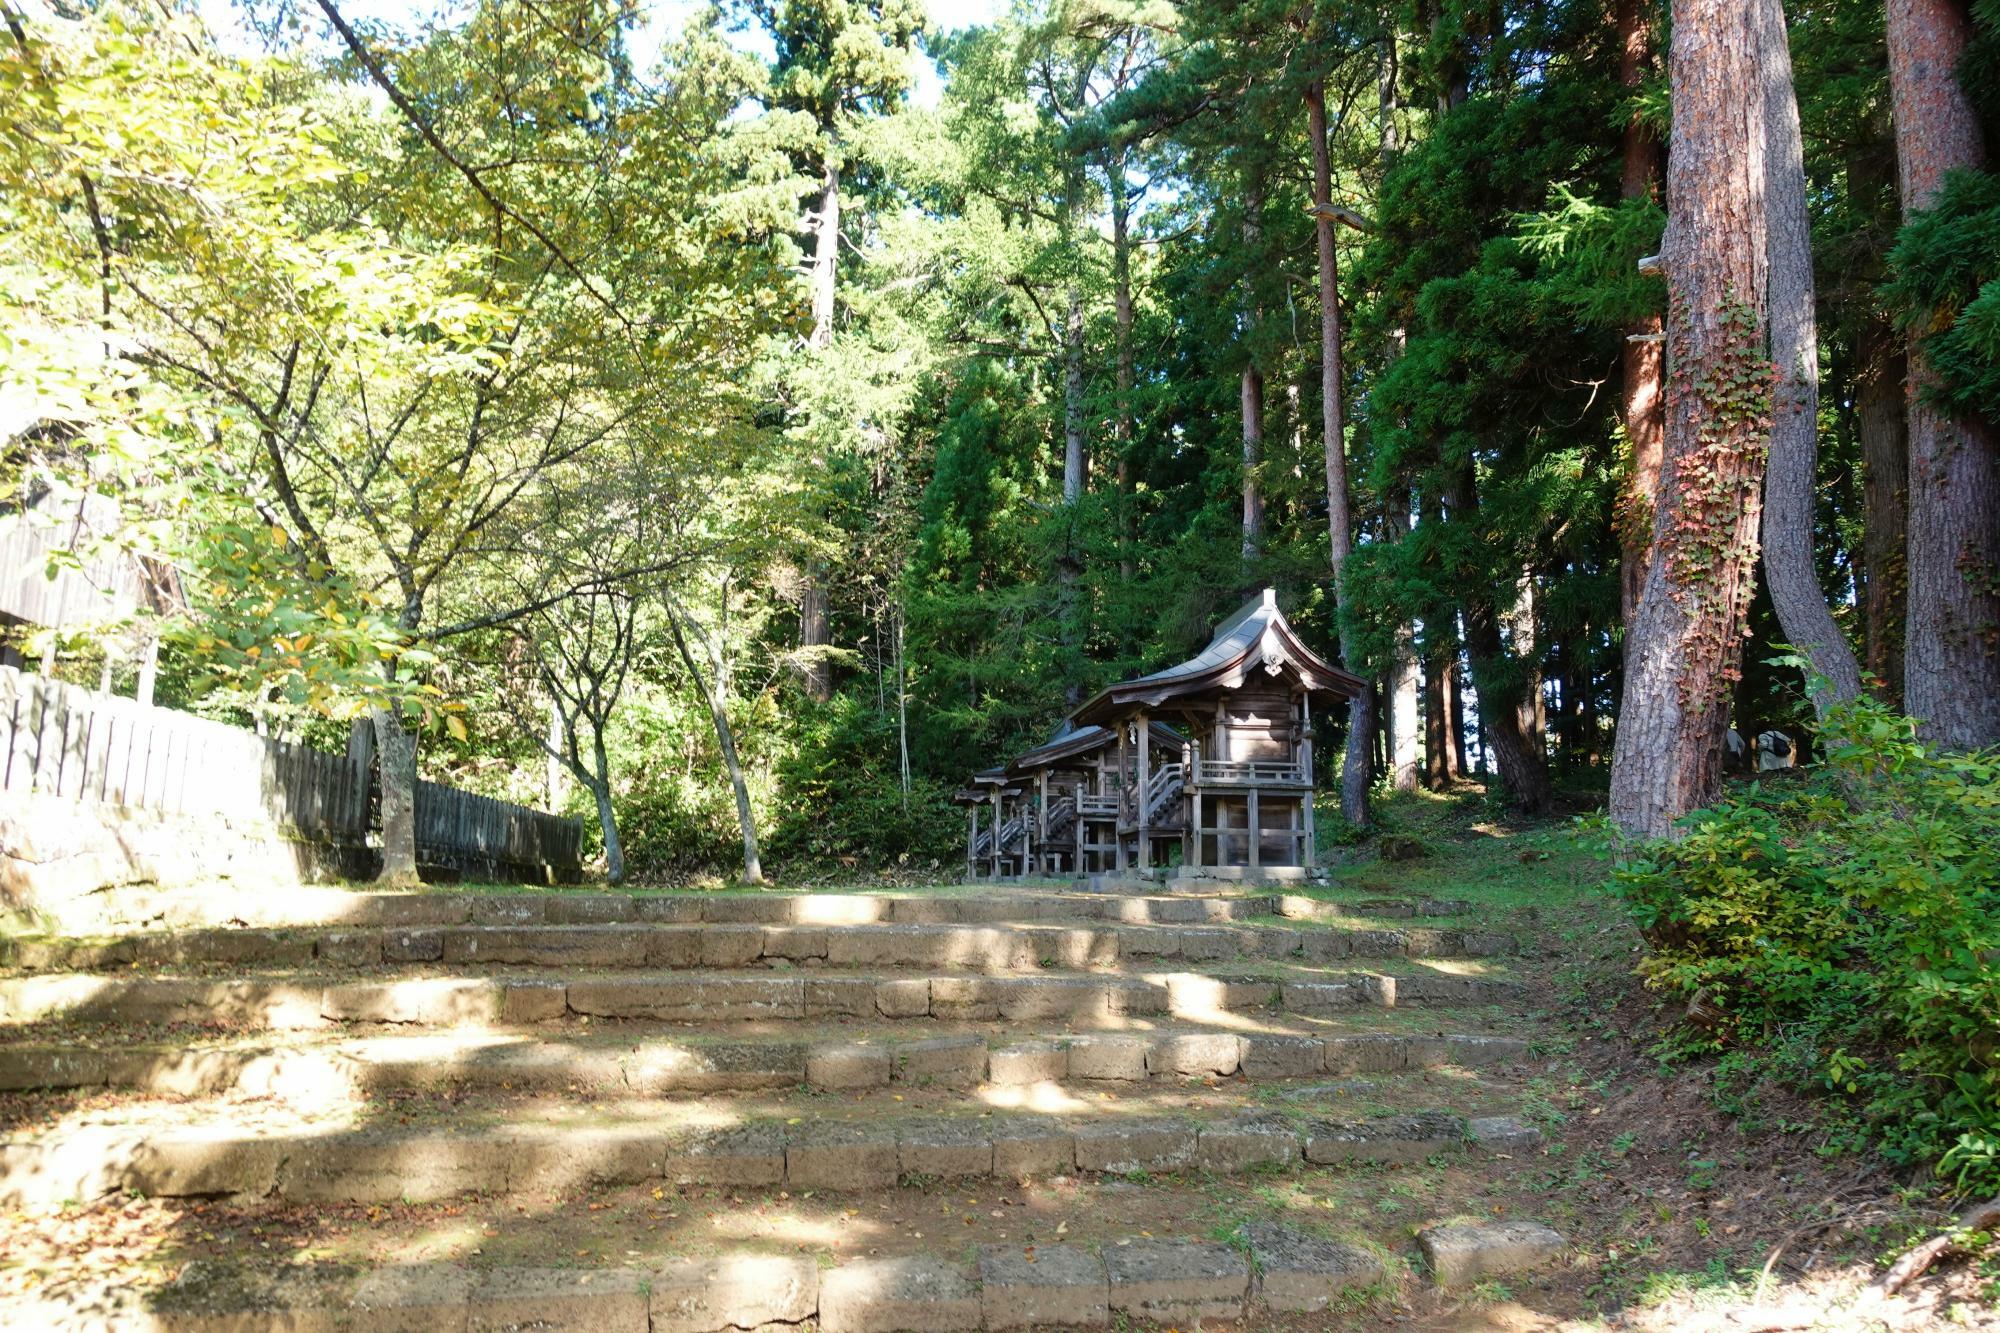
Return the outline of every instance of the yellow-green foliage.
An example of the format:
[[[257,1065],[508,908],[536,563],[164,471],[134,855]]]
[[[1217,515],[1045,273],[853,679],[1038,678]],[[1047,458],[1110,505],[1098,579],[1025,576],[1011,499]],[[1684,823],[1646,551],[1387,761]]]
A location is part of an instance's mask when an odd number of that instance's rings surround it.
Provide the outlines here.
[[[1692,818],[1683,839],[1643,847],[1614,877],[1653,949],[1642,969],[1653,988],[1698,1004],[1709,1034],[1691,1045],[1727,1050],[1759,1072],[1829,1091],[1859,1113],[1872,1136],[1894,1159],[1934,1163],[1964,1186],[2000,1183],[2000,752],[1945,755],[1916,740],[1912,721],[1866,702],[1838,713],[1821,731],[1828,758],[1822,774],[1756,787]]]

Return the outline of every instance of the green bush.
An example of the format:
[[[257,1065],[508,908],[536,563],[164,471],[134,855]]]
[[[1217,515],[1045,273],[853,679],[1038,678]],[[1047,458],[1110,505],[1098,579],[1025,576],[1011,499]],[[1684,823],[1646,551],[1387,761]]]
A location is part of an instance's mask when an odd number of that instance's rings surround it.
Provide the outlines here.
[[[1820,731],[1827,762],[1813,773],[1752,786],[1688,818],[1681,839],[1644,845],[1615,872],[1613,887],[1628,903],[1652,951],[1640,967],[1650,987],[1686,1002],[1690,1023],[1679,1048],[1729,1052],[1730,1066],[1827,1092],[1893,1160],[1934,1165],[1964,1188],[2000,1188],[2000,751],[1947,755],[1916,740],[1913,721],[1866,702],[1837,712]]]

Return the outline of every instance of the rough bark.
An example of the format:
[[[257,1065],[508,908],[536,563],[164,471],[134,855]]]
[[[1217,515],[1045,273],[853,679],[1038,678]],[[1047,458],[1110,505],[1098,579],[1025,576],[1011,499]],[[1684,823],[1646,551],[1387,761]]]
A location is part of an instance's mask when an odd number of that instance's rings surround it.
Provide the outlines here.
[[[1384,679],[1386,705],[1387,759],[1388,780],[1393,790],[1404,792],[1416,791],[1424,778],[1420,753],[1419,684],[1413,627],[1406,621],[1397,625]],[[1410,531],[1410,497],[1407,489],[1390,492],[1385,520],[1385,538],[1392,543],[1405,539]]]
[[[808,345],[818,350],[831,347],[835,322],[840,222],[840,174],[838,166],[830,159],[823,169],[820,203],[813,216],[814,244],[810,270],[811,328]],[[832,668],[823,651],[831,644],[825,569],[811,561],[803,572],[804,584],[800,596],[799,641],[804,654],[803,677],[806,694],[818,703],[830,700],[833,692]]]
[[[1819,360],[1810,226],[1798,109],[1793,83],[1786,22],[1781,0],[1757,0],[1762,23],[1768,267],[1767,310],[1771,358],[1777,371],[1763,503],[1763,563],[1771,599],[1785,639],[1808,659],[1808,691],[1820,718],[1836,705],[1854,700],[1861,692],[1860,666],[1851,645],[1832,615],[1816,569],[1814,542],[1817,483],[1817,432],[1819,405]]]
[[[392,710],[376,709],[371,712],[379,779],[382,864],[375,882],[393,887],[420,884],[415,837],[416,754],[414,737]]]
[[[1670,209],[1662,260],[1668,284],[1669,373],[1662,478],[1645,585],[1627,639],[1624,689],[1610,787],[1609,814],[1628,834],[1668,836],[1677,819],[1718,795],[1731,683],[1738,673],[1755,560],[1770,403],[1770,367],[1764,353],[1763,295],[1766,289],[1765,137],[1762,99],[1743,92],[1761,86],[1758,8],[1726,0],[1673,0],[1670,72],[1674,113],[1668,184]]]
[[[744,855],[742,882],[750,886],[764,883],[754,812],[727,713],[726,700],[712,682],[723,678],[724,672],[719,647],[703,635],[703,645],[710,662],[711,674],[705,677],[690,648],[679,613],[672,613],[668,619],[678,653],[696,689],[708,708],[726,773],[731,784],[737,811]]]
[[[1532,583],[1524,579],[1510,608],[1515,622],[1521,620],[1521,604],[1528,606],[1525,638],[1511,630],[1505,635],[1493,590],[1480,586],[1469,587],[1461,605],[1468,659],[1479,701],[1481,739],[1492,754],[1510,804],[1527,813],[1544,813],[1551,807],[1553,795],[1544,746],[1538,726],[1539,678],[1533,662]],[[1453,520],[1467,522],[1478,506],[1476,475],[1468,459],[1451,479],[1444,501]]]
[[[1967,749],[2000,743],[2000,452],[2000,429],[1993,421],[1949,415],[1931,404],[1927,392],[1937,383],[1918,329],[1912,331],[1908,355],[1908,514],[1905,708],[1918,719],[1921,736],[1951,748]],[[1932,205],[1947,171],[1982,168],[1987,157],[1979,122],[1956,76],[1970,31],[1964,0],[1888,0],[1886,27],[1901,198],[1905,218]]]
[[[1656,312],[1628,324],[1621,354],[1623,421],[1631,455],[1618,504],[1617,523],[1621,546],[1621,607],[1623,624],[1629,627],[1638,603],[1650,552],[1664,428],[1662,321]],[[1633,201],[1655,197],[1661,174],[1661,144],[1636,111],[1627,121],[1622,134],[1621,198]],[[1640,0],[1619,0],[1616,16],[1620,54],[1620,84],[1630,95],[1640,88],[1651,67],[1651,39]]]
[[[1890,705],[1900,708],[1903,696],[1903,664],[1906,597],[1908,447],[1904,392],[1908,364],[1904,348],[1885,318],[1873,318],[1859,339],[1859,364],[1855,387],[1855,417],[1863,474],[1863,619],[1864,667]]]
[[[1063,496],[1065,504],[1075,504],[1084,494],[1086,473],[1085,409],[1084,396],[1085,320],[1081,288],[1073,283],[1068,292],[1064,339],[1064,424],[1065,442]]]
[[[1344,619],[1348,601],[1343,578],[1345,561],[1352,548],[1350,501],[1344,443],[1342,336],[1327,119],[1323,84],[1310,84],[1305,95],[1313,160],[1313,194],[1321,312],[1323,439],[1329,519],[1331,570],[1337,613]],[[1365,691],[1350,702],[1348,736],[1343,756],[1342,812],[1351,824],[1367,826],[1368,758],[1372,743],[1373,711]],[[1344,629],[1341,638],[1342,665],[1353,671]]]
[[[1255,292],[1260,260],[1261,237],[1262,183],[1260,177],[1251,181],[1246,191],[1242,238],[1246,261],[1241,318],[1247,354],[1238,380],[1242,449],[1241,500],[1241,545],[1245,563],[1254,560],[1260,550],[1264,521],[1264,502],[1258,485],[1265,436],[1264,377],[1258,358],[1258,339],[1262,313]]]
[[[1114,441],[1118,495],[1118,529],[1121,577],[1128,583],[1136,577],[1136,530],[1131,479],[1131,453],[1135,432],[1134,388],[1135,358],[1133,341],[1134,309],[1131,278],[1130,194],[1125,175],[1125,153],[1121,149],[1110,156],[1107,167],[1113,229],[1114,321],[1115,333],[1115,396]]]

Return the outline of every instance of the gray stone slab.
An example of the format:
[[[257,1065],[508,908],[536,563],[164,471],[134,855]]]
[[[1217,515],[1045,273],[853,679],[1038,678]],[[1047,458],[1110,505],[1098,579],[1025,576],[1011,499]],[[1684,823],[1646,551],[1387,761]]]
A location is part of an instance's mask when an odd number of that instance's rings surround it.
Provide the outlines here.
[[[809,1051],[806,1061],[806,1081],[815,1088],[840,1091],[883,1086],[890,1082],[893,1060],[891,1048],[853,1043],[817,1045]]]
[[[703,920],[703,899],[698,896],[681,894],[636,896],[633,900],[636,920],[649,923],[685,925],[698,924]]]
[[[649,1298],[639,1274],[627,1270],[510,1268],[494,1270],[481,1276],[472,1290],[468,1304],[469,1333],[512,1333],[532,1329],[539,1333],[648,1333],[650,1325]]]
[[[1253,1034],[1242,1039],[1241,1072],[1252,1080],[1263,1080],[1311,1077],[1324,1072],[1324,1039],[1308,1036]]]
[[[855,1191],[891,1188],[896,1184],[899,1171],[898,1147],[892,1130],[866,1125],[834,1122],[799,1126],[786,1136],[786,1181],[791,1188]]]
[[[1250,1223],[1245,1229],[1256,1271],[1254,1297],[1274,1312],[1324,1312],[1346,1291],[1382,1280],[1387,1271],[1381,1256],[1358,1246],[1332,1241],[1269,1223]]]
[[[273,1140],[283,1146],[284,1160],[278,1176],[278,1193],[296,1202],[433,1202],[473,1192],[498,1193],[508,1188],[510,1162],[517,1148],[511,1137],[499,1134],[449,1136],[427,1133],[394,1133],[371,1131],[347,1135]]]
[[[995,1176],[1004,1179],[1022,1180],[1068,1173],[1076,1169],[1075,1137],[1071,1131],[1057,1122],[1034,1116],[1005,1116],[988,1121],[988,1130],[993,1146]]]
[[[979,1282],[985,1329],[996,1331],[1060,1327],[1103,1327],[1110,1323],[1109,1284],[1103,1260],[1088,1250],[1062,1245],[1024,1247],[989,1245],[978,1249]]]
[[[1372,1034],[1332,1035],[1324,1039],[1325,1072],[1336,1074],[1380,1073],[1403,1070],[1407,1065],[1408,1043],[1405,1037],[1394,1034]]]
[[[1501,1115],[1475,1118],[1467,1123],[1467,1133],[1474,1146],[1485,1152],[1502,1155],[1537,1150],[1542,1144],[1542,1134],[1537,1128],[1515,1116]]]
[[[988,1051],[984,1037],[968,1034],[900,1042],[893,1047],[892,1077],[895,1081],[921,1086],[969,1087],[986,1080],[988,1065]]]
[[[1250,1274],[1248,1261],[1242,1253],[1223,1245],[1204,1242],[1133,1241],[1127,1244],[1107,1246],[1103,1253],[1109,1284],[1109,1304],[1113,1311],[1164,1324],[1193,1322],[1211,1319],[1233,1320],[1242,1318],[1249,1288]]]
[[[700,967],[717,969],[727,969],[747,967],[757,963],[762,956],[766,932],[763,927],[752,925],[709,925],[701,927],[686,928],[697,934]]]
[[[1555,1259],[1566,1247],[1565,1239],[1552,1229],[1532,1222],[1517,1221],[1439,1226],[1420,1231],[1418,1240],[1439,1286],[1450,1287],[1467,1285],[1486,1277],[1503,1276],[1535,1269]]]
[[[1193,1125],[1183,1122],[1151,1117],[1078,1126],[1074,1131],[1078,1169],[1120,1174],[1156,1171],[1179,1171],[1193,1164],[1197,1139]]]
[[[994,1150],[986,1122],[981,1120],[938,1120],[905,1126],[896,1137],[900,1175],[942,1178],[984,1177],[993,1174]]]
[[[1323,1015],[1338,1012],[1368,1002],[1369,996],[1360,988],[1348,982],[1286,982],[1281,985],[1280,1006],[1286,1012],[1303,1015]]]
[[[989,1057],[989,1081],[997,1086],[1019,1086],[1042,1082],[1062,1082],[1068,1077],[1068,1046],[1051,1041],[1028,1041],[1014,1043],[991,1050]]]
[[[1195,1164],[1205,1170],[1223,1174],[1237,1174],[1268,1165],[1292,1166],[1300,1162],[1301,1142],[1299,1131],[1281,1117],[1264,1115],[1249,1115],[1201,1124],[1198,1131]]]
[[[1464,1120],[1444,1112],[1425,1112],[1354,1122],[1314,1122],[1305,1128],[1304,1157],[1315,1165],[1360,1162],[1409,1164],[1422,1161],[1439,1153],[1460,1150],[1466,1145]]]
[[[927,1256],[852,1261],[821,1276],[819,1326],[821,1333],[968,1333],[981,1328],[982,1314],[979,1290],[962,1268]]]
[[[874,986],[874,998],[875,1012],[886,1018],[898,1019],[926,1017],[933,1014],[932,980],[927,979],[895,979],[878,982]]]
[[[560,982],[510,982],[505,983],[500,1008],[501,1022],[508,1024],[534,1024],[557,1021],[567,1013],[567,986]]]
[[[782,1324],[801,1324],[818,1310],[820,1274],[815,1262],[803,1256],[738,1255],[673,1260],[650,1271],[651,1333],[725,1333]]]
[[[664,1146],[662,1173],[667,1182],[682,1185],[735,1186],[781,1185],[785,1178],[785,1135],[776,1125],[753,1125],[729,1128],[692,1130],[673,1135]]]
[[[1140,1081],[1147,1077],[1150,1039],[1138,1036],[1091,1034],[1073,1037],[1069,1040],[1068,1077],[1075,1080],[1118,1081]]]
[[[609,924],[631,922],[638,916],[633,896],[622,894],[600,894],[566,892],[540,895],[544,899],[546,920],[553,925]]]

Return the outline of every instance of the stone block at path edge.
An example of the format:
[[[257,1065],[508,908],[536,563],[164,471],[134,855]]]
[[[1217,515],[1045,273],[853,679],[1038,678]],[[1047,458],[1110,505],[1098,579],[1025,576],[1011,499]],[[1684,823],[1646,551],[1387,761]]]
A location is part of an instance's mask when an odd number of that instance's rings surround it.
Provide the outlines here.
[[[1567,1244],[1559,1233],[1538,1223],[1518,1222],[1476,1223],[1432,1227],[1421,1232],[1418,1238],[1438,1286],[1451,1287],[1467,1285],[1486,1277],[1501,1276],[1527,1271],[1544,1265],[1560,1254]]]
[[[1245,1229],[1257,1271],[1257,1296],[1268,1309],[1289,1312],[1325,1311],[1344,1290],[1378,1281],[1385,1275],[1384,1261],[1369,1251],[1267,1223],[1255,1223]]]
[[[1169,1325],[1208,1319],[1241,1319],[1251,1277],[1245,1256],[1224,1245],[1202,1242],[1137,1242],[1107,1247],[1103,1252],[1109,1283],[1109,1304],[1114,1312]]]
[[[652,1272],[650,1296],[651,1333],[725,1333],[769,1325],[802,1323],[818,1309],[820,1273],[809,1257],[737,1255],[718,1258],[687,1258],[673,1261]]]
[[[819,1333],[969,1333],[982,1327],[981,1296],[971,1279],[959,1267],[931,1258],[918,1256],[851,1262],[822,1276],[819,1309]]]
[[[1109,1285],[1103,1260],[1086,1250],[1061,1245],[1032,1247],[982,1246],[979,1252],[979,1275],[985,1326],[988,1330],[1034,1329],[1054,1325],[1066,1327],[1101,1327],[1110,1324]]]

